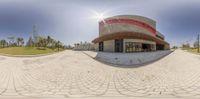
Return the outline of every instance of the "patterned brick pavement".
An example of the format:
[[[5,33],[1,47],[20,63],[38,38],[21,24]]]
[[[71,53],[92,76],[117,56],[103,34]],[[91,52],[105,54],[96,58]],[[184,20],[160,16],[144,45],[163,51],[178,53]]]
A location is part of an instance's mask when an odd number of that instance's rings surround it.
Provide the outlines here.
[[[79,98],[86,97],[84,98],[107,97],[118,97],[116,98],[125,97],[166,98],[200,98],[200,56],[185,52],[181,50],[177,50],[159,61],[143,66],[139,67],[134,67],[124,68],[123,66],[119,67],[112,66],[104,64],[93,59],[87,55],[82,52],[76,51],[66,51],[51,55],[39,57],[27,58],[12,57],[0,56],[0,97],[17,97],[22,96],[46,98],[44,97],[55,98]]]

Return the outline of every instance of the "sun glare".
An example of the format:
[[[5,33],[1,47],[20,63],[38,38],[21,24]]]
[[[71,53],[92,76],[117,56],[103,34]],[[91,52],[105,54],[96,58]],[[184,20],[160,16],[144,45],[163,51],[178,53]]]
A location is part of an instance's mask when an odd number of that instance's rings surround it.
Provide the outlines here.
[[[105,13],[99,13],[95,11],[91,11],[93,12],[93,14],[92,18],[98,21],[100,21],[104,20],[105,17],[106,19]]]
[[[102,13],[98,13],[100,14],[97,14],[96,18],[99,22],[100,21],[104,19],[104,15]]]

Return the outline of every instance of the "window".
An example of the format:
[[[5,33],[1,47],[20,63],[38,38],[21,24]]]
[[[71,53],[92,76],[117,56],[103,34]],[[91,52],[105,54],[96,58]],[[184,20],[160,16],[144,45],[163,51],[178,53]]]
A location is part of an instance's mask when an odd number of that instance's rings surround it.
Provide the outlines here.
[[[125,42],[125,48],[127,53],[136,52],[142,51],[141,50],[141,43],[133,42]]]

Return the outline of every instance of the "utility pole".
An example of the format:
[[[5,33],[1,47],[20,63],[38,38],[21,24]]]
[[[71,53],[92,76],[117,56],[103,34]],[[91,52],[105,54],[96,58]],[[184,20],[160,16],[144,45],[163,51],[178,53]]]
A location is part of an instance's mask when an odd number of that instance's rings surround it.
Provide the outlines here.
[[[197,39],[198,49],[197,47],[198,54],[199,52],[199,33]]]

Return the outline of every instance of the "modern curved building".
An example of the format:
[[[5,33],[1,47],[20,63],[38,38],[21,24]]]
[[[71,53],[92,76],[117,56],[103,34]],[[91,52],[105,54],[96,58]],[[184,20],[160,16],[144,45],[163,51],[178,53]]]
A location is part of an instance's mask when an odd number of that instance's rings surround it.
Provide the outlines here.
[[[117,15],[119,16],[115,16],[107,18],[99,22],[99,37],[93,40],[92,42],[95,43],[95,48],[97,51],[114,52],[122,52],[126,53],[133,52],[154,51],[159,50],[168,50],[169,48],[169,43],[166,42],[165,39],[164,35],[163,35],[159,32],[156,30],[156,22],[153,20],[146,17],[134,15]]]

